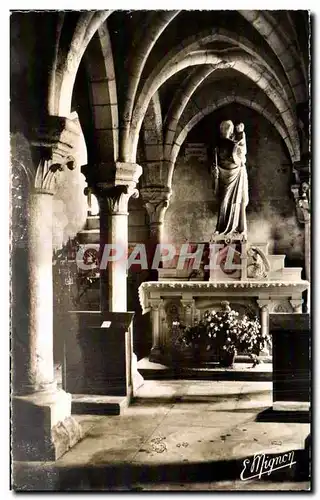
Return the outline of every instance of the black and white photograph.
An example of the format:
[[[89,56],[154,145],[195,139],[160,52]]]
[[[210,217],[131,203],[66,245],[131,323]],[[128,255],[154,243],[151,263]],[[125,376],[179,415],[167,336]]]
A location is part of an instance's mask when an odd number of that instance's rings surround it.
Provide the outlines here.
[[[313,32],[313,13],[302,5],[294,10],[252,10],[230,9],[227,3],[202,9],[195,3],[181,10],[140,8],[105,10],[93,9],[88,1],[85,9],[41,9],[9,10],[10,132],[6,138],[10,149],[9,179],[10,272],[10,396],[3,404],[10,407],[10,490],[17,492],[310,492],[313,488],[313,449],[311,427],[313,345],[311,341],[312,291],[311,171]]]

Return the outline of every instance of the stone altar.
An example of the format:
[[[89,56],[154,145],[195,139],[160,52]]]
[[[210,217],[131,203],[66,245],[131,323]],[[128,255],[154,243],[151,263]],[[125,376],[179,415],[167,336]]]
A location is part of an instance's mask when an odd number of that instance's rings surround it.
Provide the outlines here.
[[[172,340],[172,322],[180,320],[187,324],[191,324],[200,317],[207,308],[219,308],[221,300],[228,300],[231,306],[241,313],[248,311],[258,313],[263,330],[268,331],[268,313],[302,313],[302,293],[310,287],[308,281],[301,279],[301,268],[284,268],[285,255],[268,255],[268,244],[258,244],[252,245],[246,244],[246,250],[242,257],[240,269],[236,276],[224,273],[223,266],[210,270],[209,281],[190,279],[190,269],[181,269],[165,268],[159,269],[159,281],[143,282],[139,288],[139,296],[143,314],[150,313],[152,328],[152,347],[149,361],[158,362],[164,361],[170,352]]]
[[[215,163],[212,169],[214,190],[219,205],[216,230],[208,243],[182,245],[172,260],[163,259],[163,266],[158,271],[158,281],[143,282],[139,288],[139,296],[143,314],[150,312],[152,327],[152,347],[149,361],[163,362],[169,357],[174,334],[172,328],[173,321],[180,321],[190,326],[198,320],[206,309],[219,307],[221,301],[227,299],[232,307],[243,314],[247,311],[260,314],[262,331],[268,332],[268,313],[302,313],[302,293],[309,288],[309,282],[301,279],[302,268],[285,268],[285,255],[269,255],[267,242],[254,243],[253,236],[249,237],[247,229],[246,210],[249,201],[248,180],[246,166],[247,145],[244,123],[238,123],[235,128],[231,119],[220,123],[220,136],[215,152]],[[188,250],[193,246],[193,252]]]

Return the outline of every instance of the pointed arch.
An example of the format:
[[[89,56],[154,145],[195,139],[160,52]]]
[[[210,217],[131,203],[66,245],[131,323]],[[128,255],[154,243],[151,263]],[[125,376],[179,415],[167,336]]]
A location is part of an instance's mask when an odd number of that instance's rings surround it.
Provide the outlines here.
[[[244,105],[258,112],[266,118],[277,130],[287,146],[290,157],[294,162],[294,151],[289,138],[286,133],[285,129],[280,122],[276,121],[275,117],[268,111],[255,102],[240,96],[232,96],[228,97],[225,97],[213,103],[209,104],[203,109],[194,114],[186,124],[181,129],[172,147],[170,158],[170,166],[168,178],[168,186],[171,187],[173,174],[175,163],[181,147],[188,134],[201,119],[205,116],[222,107],[231,103],[236,102]]]
[[[295,152],[296,159],[299,160],[300,156],[300,148],[299,139],[296,127],[296,118],[292,111],[288,102],[273,85],[266,76],[266,71],[259,73],[256,68],[252,65],[254,61],[253,57],[248,55],[244,56],[238,56],[234,55],[222,58],[212,51],[198,51],[177,62],[167,69],[162,71],[154,80],[146,82],[146,84],[140,95],[135,109],[131,126],[131,142],[128,154],[132,161],[134,160],[136,153],[138,139],[144,114],[151,98],[155,91],[167,80],[176,73],[185,68],[198,65],[212,65],[218,68],[233,68],[247,76],[262,89],[274,104],[281,115],[288,130]]]
[[[64,116],[68,116],[71,111],[71,103],[73,88],[78,68],[82,57],[91,39],[96,31],[112,12],[107,10],[94,12],[91,11],[81,12],[76,23],[72,36],[62,36],[70,29],[67,22],[69,17],[68,12],[60,12],[56,33],[56,42],[53,61],[50,71],[49,78],[48,98],[47,107],[49,115]]]

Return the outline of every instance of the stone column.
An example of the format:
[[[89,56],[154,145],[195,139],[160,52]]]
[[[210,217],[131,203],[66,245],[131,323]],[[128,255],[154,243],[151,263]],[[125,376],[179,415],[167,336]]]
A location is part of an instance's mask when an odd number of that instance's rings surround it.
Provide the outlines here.
[[[24,298],[29,301],[27,327],[25,332],[13,331],[13,376],[12,422],[13,460],[56,460],[81,438],[81,428],[71,416],[71,395],[62,390],[58,390],[54,378],[53,345],[53,289],[52,266],[52,200],[58,173],[66,167],[74,169],[73,146],[79,133],[78,122],[58,117],[50,117],[49,123],[38,132],[38,138],[34,142],[38,164],[30,190],[28,204],[28,232],[27,267],[28,295]]]
[[[180,301],[183,307],[184,311],[184,320],[186,325],[190,325],[190,326],[194,324],[195,314],[195,301],[192,297],[188,298],[183,297]]]
[[[141,166],[133,163],[116,163],[112,165],[108,164],[88,165],[82,168],[90,190],[98,199],[100,211],[100,253],[101,257],[100,282],[100,311],[123,312],[127,311],[127,262],[128,240],[128,202],[131,196],[138,197],[139,193],[136,186],[142,171]]]
[[[134,192],[130,192],[127,186],[117,186],[100,191],[98,199],[100,210],[100,251],[102,256],[100,274],[100,307],[101,311],[124,312],[127,310],[127,266],[128,234],[128,201],[131,195],[137,196]],[[104,254],[108,258],[111,252],[119,255],[119,259],[114,261],[104,262]],[[114,245],[114,249],[106,250],[105,245]]]
[[[19,391],[34,392],[55,389],[53,355],[53,292],[52,269],[52,203],[53,193],[39,191],[30,195],[29,204],[29,226],[28,230],[29,236],[28,262],[29,276],[29,327],[29,354],[26,374],[27,378],[25,387],[20,386]]]
[[[152,362],[161,362],[161,358],[163,353],[161,343],[161,324],[160,309],[163,305],[163,301],[160,297],[156,298],[149,299],[149,305],[151,309],[152,333],[152,347],[150,353],[149,360]]]
[[[141,188],[140,192],[149,217],[149,226],[150,236],[148,244],[149,246],[149,266],[151,265],[156,248],[158,244],[163,242],[163,226],[165,214],[168,207],[172,191],[169,187],[163,186],[146,186]],[[150,269],[150,281],[158,281],[158,274],[157,270]]]
[[[260,309],[261,330],[263,334],[268,334],[269,330],[269,303],[270,303],[269,299],[258,299],[257,302]]]
[[[135,188],[143,170],[139,164],[115,162],[114,164],[85,165],[82,169],[89,187],[98,199],[100,210],[100,253],[101,257],[100,264],[100,310],[112,312],[127,312],[127,263],[128,241],[128,202],[131,196],[138,197],[140,192]],[[143,379],[137,370],[137,359],[132,348],[132,331],[131,336],[131,358],[133,393],[143,384]],[[115,256],[115,260],[112,259],[114,253],[120,257]]]

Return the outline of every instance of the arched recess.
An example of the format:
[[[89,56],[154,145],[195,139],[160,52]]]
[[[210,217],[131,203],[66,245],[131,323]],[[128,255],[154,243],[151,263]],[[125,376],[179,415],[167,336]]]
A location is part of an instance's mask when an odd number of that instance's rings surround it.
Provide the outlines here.
[[[178,120],[172,122],[171,128],[166,132],[165,155],[165,160],[170,161],[171,152],[174,141],[181,131],[193,116],[195,114],[205,108],[214,101],[215,103],[225,98],[234,97],[240,97],[253,104],[257,104],[259,111],[265,113],[269,116],[272,123],[276,123],[284,140],[288,138],[291,151],[293,150],[287,129],[277,109],[264,92],[255,85],[249,85],[245,77],[237,78],[235,72],[229,72],[229,78],[225,77],[223,83],[219,81],[207,82],[206,80],[201,87],[195,88],[193,93],[189,92],[189,102],[185,104]]]
[[[108,28],[105,22],[97,31],[89,43],[84,56],[85,65],[90,87],[91,95],[91,100],[94,128],[94,150],[91,154],[90,161],[94,163],[111,161],[112,163],[118,159],[119,149],[119,126],[118,103],[116,79],[114,65],[112,48]]]
[[[246,98],[238,96],[232,96],[228,97],[225,97],[214,103],[208,104],[206,108],[202,109],[193,115],[193,117],[184,126],[177,137],[171,151],[169,172],[168,179],[168,186],[171,187],[174,168],[176,159],[179,153],[181,146],[189,133],[192,129],[203,117],[224,106],[234,102],[244,105],[257,111],[265,117],[277,130],[287,146],[290,157],[294,159],[294,152],[289,139],[286,135],[285,131],[277,121],[274,121],[274,117],[269,112],[264,109],[261,109],[260,105]]]
[[[164,154],[163,147],[163,128],[161,106],[158,92],[156,92],[151,99],[145,115],[142,128],[143,130],[143,138],[145,158],[147,162],[162,162]]]
[[[258,32],[267,42],[278,58],[285,72],[295,97],[297,103],[305,101],[307,99],[307,95],[305,81],[300,63],[300,57],[289,36],[287,36],[283,27],[279,28],[277,21],[273,17],[271,12],[256,10],[239,10],[239,12]]]
[[[265,75],[265,71],[259,73],[256,68],[250,64],[253,60],[252,56],[236,56],[235,54],[229,57],[224,57],[223,60],[212,51],[199,51],[190,55],[184,59],[176,63],[171,67],[161,72],[152,82],[148,80],[143,90],[140,95],[135,109],[131,126],[131,143],[129,149],[128,155],[132,162],[136,155],[137,146],[139,134],[143,118],[150,100],[155,91],[167,80],[173,75],[185,68],[197,65],[204,65],[208,64],[213,65],[217,68],[233,68],[250,78],[259,87],[265,92],[281,114],[289,133],[295,151],[296,161],[300,159],[300,150],[299,139],[296,127],[296,118],[288,103],[276,89]]]
[[[55,53],[50,71],[47,108],[49,115],[63,116],[68,117],[71,110],[71,103],[73,88],[78,68],[82,57],[91,39],[96,31],[113,11],[88,11],[80,13],[71,37],[69,32],[70,28],[68,22],[70,14],[67,12],[60,12],[56,38]]]
[[[157,11],[154,15],[154,20],[151,22],[143,36],[138,43],[133,54],[130,61],[129,72],[129,82],[125,100],[122,129],[122,136],[121,145],[122,143],[121,154],[122,158],[125,159],[126,155],[126,150],[125,146],[128,140],[129,132],[129,128],[139,82],[147,59],[153,47],[163,32],[170,23],[179,13],[178,9],[177,11]]]

